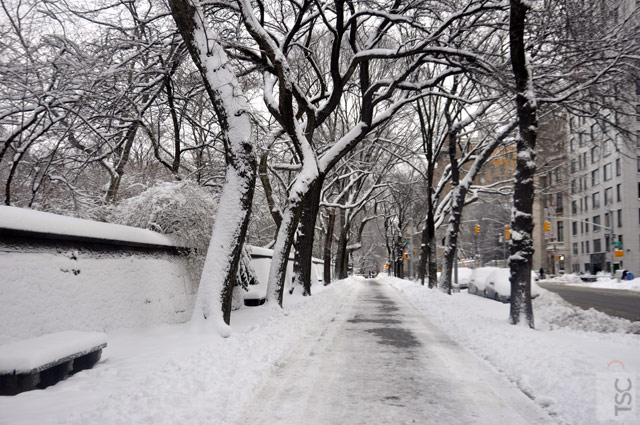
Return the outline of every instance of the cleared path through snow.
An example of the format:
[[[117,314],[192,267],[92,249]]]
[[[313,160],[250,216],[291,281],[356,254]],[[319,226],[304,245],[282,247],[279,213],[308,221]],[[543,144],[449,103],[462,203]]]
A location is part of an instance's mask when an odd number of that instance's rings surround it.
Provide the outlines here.
[[[552,423],[551,419],[516,387],[472,354],[454,343],[414,308],[392,287],[374,280],[363,280],[359,285],[355,285],[351,296],[327,322],[326,326],[302,339],[256,393],[253,401],[246,405],[243,416],[236,419],[235,424],[303,424],[307,425],[396,424],[535,424]]]

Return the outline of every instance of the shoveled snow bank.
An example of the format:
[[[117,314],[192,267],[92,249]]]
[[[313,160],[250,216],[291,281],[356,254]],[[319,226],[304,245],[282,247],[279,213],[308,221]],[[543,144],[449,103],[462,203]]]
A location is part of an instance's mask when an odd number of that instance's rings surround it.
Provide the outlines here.
[[[93,221],[27,209],[8,206],[0,206],[0,228],[37,232],[58,235],[63,235],[140,243],[167,246],[173,246],[171,239],[154,231],[121,225]]]
[[[490,363],[563,424],[596,424],[596,382],[598,374],[607,372],[608,365],[614,360],[624,364],[626,373],[637,375],[640,370],[640,335],[625,332],[640,332],[640,323],[611,317],[593,310],[583,311],[569,305],[558,296],[545,291],[533,302],[537,329],[533,330],[523,326],[513,326],[508,323],[509,305],[464,293],[458,293],[450,296],[415,283],[393,278],[385,279],[403,293],[435,323],[461,345],[465,346]]]
[[[348,280],[314,288],[314,297],[287,296],[285,313],[268,306],[242,308],[232,314],[232,327],[234,331],[229,338],[220,338],[217,334],[197,332],[187,324],[158,326],[142,331],[120,331],[108,334],[109,344],[103,353],[103,359],[93,369],[80,372],[68,379],[45,390],[26,392],[14,397],[0,397],[0,424],[23,425],[60,424],[102,424],[204,425],[226,424],[251,398],[264,377],[269,376],[285,357],[291,347],[311,332],[321,332],[335,310],[355,287]]]
[[[632,280],[622,280],[618,281],[617,279],[604,278],[600,277],[594,282],[584,282],[580,281],[576,282],[572,282],[569,284],[576,286],[586,286],[594,288],[611,289],[625,290],[636,291],[640,291],[640,278],[636,278]]]

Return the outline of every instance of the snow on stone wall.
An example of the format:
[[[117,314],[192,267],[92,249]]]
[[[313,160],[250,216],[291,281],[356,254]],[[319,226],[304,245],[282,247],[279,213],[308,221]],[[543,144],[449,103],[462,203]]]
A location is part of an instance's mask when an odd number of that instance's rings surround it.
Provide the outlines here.
[[[191,316],[195,289],[188,277],[182,258],[168,255],[105,255],[100,258],[83,251],[62,252],[0,252],[0,344],[56,331],[75,330],[108,331],[112,329],[138,327],[161,323],[177,323],[187,321]]]
[[[186,267],[186,257],[160,249],[144,250],[112,243],[106,245],[83,242],[82,238],[129,242],[171,246],[170,240],[164,236],[147,230],[112,224],[102,223],[11,207],[1,207],[0,212],[0,229],[30,231],[45,234],[46,240],[33,237],[7,243],[0,238],[0,344],[53,332],[71,330],[108,331],[112,329],[141,327],[162,323],[179,323],[189,320],[193,308],[196,286],[189,278]],[[51,243],[52,234],[78,236],[77,242]]]

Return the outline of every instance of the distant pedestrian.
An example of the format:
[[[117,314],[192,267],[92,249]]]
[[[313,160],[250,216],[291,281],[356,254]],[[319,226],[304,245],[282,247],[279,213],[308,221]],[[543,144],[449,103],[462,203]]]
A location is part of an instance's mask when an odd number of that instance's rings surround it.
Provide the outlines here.
[[[628,273],[626,269],[623,269],[622,272],[621,276],[621,280],[627,280],[628,278]]]
[[[545,278],[544,271],[545,270],[541,267],[539,271],[539,279],[541,280]]]

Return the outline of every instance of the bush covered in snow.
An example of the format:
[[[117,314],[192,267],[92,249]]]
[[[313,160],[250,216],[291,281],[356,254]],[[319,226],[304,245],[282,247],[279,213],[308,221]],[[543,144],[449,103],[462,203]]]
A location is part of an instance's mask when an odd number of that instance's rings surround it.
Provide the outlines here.
[[[168,236],[173,240],[176,245],[191,248],[191,253],[188,262],[188,269],[192,282],[198,282],[203,267],[206,254],[211,236],[218,203],[217,197],[209,191],[193,182],[187,180],[178,182],[162,182],[133,197],[120,202],[110,210],[107,220],[116,223],[153,230]],[[257,284],[257,279],[250,263],[250,254],[245,246],[241,259],[238,274],[239,285],[245,289],[248,285]]]
[[[190,181],[166,182],[160,183],[133,197],[122,201],[112,208],[108,218],[110,222],[153,230],[171,237],[176,244],[204,251],[207,247],[211,234],[214,219],[217,208],[217,201],[213,195],[205,189]]]

